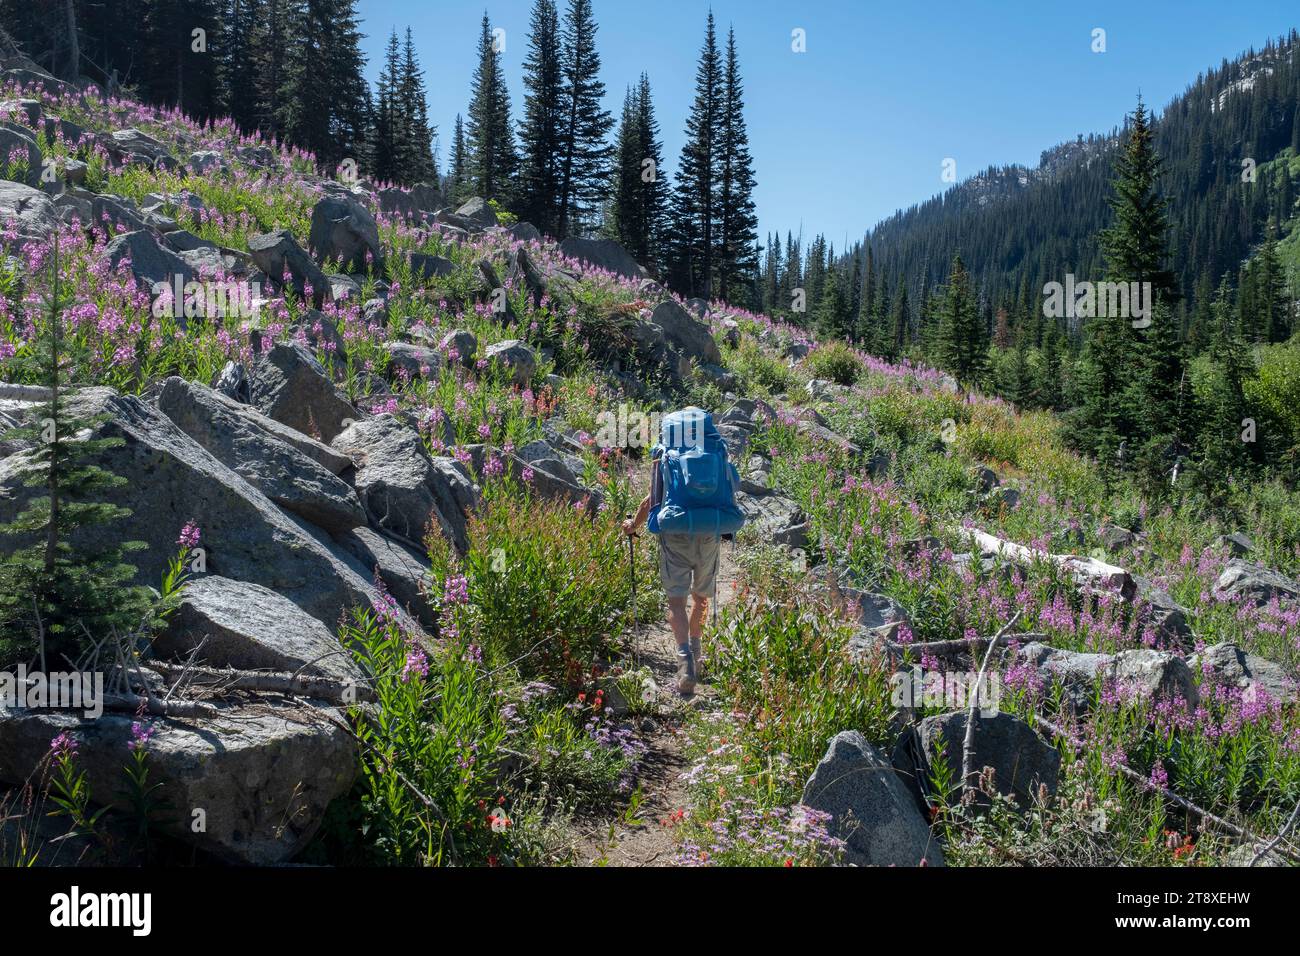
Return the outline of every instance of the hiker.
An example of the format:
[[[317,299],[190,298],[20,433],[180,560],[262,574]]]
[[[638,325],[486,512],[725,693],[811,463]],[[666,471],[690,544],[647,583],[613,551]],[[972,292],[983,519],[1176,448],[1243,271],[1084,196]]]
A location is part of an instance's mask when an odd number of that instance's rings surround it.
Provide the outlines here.
[[[743,525],[744,517],[734,500],[739,477],[727,457],[727,449],[708,412],[691,406],[663,417],[659,443],[651,451],[652,470],[650,492],[641,502],[634,516],[622,522],[623,532],[632,537],[644,522],[659,539],[661,582],[667,598],[670,624],[677,646],[677,689],[684,697],[694,692],[702,656],[701,635],[711,596],[716,604],[716,584],[722,537],[734,534]],[[689,619],[685,608],[688,595],[693,599]]]

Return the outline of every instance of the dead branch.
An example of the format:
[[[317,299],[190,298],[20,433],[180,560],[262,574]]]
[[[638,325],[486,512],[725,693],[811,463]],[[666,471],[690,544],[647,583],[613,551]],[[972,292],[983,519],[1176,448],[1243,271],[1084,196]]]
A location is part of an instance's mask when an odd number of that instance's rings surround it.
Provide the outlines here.
[[[964,791],[971,789],[971,766],[974,750],[974,733],[977,720],[977,705],[980,699],[980,693],[993,651],[999,642],[1019,620],[1023,613],[1023,609],[1018,609],[1009,621],[990,639],[975,683],[975,691],[971,695],[968,709],[962,753],[962,786]]]
[[[1039,561],[1046,561],[1055,564],[1073,575],[1076,581],[1092,587],[1116,591],[1127,600],[1131,600],[1136,592],[1136,586],[1131,576],[1123,569],[1094,558],[1071,555],[1060,555],[1038,550],[1008,541],[972,528],[957,528],[957,533],[977,545],[983,552],[997,555],[1023,566]]]
[[[375,701],[376,696],[372,688],[362,682],[353,683],[327,677],[303,676],[281,672],[246,671],[210,668],[191,664],[151,661],[149,665],[170,678],[188,676],[189,683],[198,686],[217,687],[224,691],[242,691],[276,693],[322,700],[337,704]]]

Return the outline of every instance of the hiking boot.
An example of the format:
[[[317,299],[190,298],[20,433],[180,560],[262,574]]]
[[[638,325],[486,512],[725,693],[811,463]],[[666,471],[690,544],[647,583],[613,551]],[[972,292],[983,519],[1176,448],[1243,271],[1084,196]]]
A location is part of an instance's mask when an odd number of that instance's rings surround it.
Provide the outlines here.
[[[690,643],[691,653],[695,663],[697,674],[697,678],[702,679],[703,667],[704,660],[702,650],[702,638],[698,636],[690,638]]]
[[[677,684],[679,693],[683,696],[688,696],[694,693],[697,680],[695,658],[689,646],[680,646],[677,652],[678,665],[677,672]]]

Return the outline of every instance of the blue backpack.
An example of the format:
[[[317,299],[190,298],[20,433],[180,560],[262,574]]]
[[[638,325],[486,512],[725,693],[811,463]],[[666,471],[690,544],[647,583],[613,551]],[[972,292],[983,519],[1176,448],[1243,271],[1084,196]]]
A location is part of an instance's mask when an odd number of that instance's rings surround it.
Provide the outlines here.
[[[691,407],[666,415],[662,422],[660,443],[652,451],[660,466],[661,503],[650,514],[647,526],[652,533],[734,534],[743,525],[745,518],[735,501],[735,491],[739,484],[738,474],[728,459],[727,447],[717,430],[710,414],[698,408]]]

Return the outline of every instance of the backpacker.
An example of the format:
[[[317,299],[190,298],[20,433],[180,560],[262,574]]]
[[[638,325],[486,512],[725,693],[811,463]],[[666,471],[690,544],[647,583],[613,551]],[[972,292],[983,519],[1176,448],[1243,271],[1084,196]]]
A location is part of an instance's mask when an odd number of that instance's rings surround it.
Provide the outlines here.
[[[727,448],[709,413],[699,408],[691,407],[666,415],[661,426],[660,442],[651,453],[659,461],[661,501],[650,513],[647,526],[652,533],[684,533],[730,535],[739,530],[745,519],[735,500],[735,491],[739,484],[738,473],[728,459]]]

